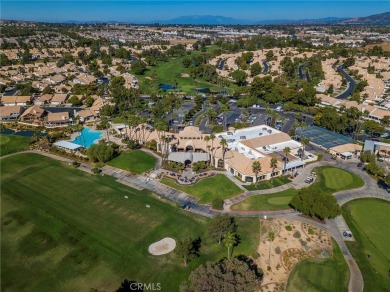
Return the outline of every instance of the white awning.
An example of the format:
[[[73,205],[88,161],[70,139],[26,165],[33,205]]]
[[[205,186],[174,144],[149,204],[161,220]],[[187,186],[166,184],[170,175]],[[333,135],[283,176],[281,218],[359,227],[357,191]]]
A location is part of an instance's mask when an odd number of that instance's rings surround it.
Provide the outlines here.
[[[82,146],[68,141],[58,141],[54,143],[55,146],[71,150],[76,150],[80,148],[82,148]]]

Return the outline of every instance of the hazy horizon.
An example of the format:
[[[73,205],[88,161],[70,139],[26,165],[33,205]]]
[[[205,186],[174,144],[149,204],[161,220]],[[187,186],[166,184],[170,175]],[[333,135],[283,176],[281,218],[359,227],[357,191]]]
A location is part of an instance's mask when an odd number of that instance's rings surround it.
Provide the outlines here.
[[[31,0],[33,1],[2,0],[1,5],[1,19],[10,20],[42,21],[47,22],[84,21],[111,21],[141,23],[152,23],[156,21],[164,21],[184,16],[206,16],[210,15],[227,17],[254,22],[266,20],[279,20],[315,19],[328,17],[349,18],[367,16],[385,12],[389,10],[387,1],[274,1],[223,1],[219,0],[209,1],[166,1],[162,0],[156,1],[135,1],[131,0],[113,1],[86,0],[82,1],[63,1],[59,0],[51,1]]]

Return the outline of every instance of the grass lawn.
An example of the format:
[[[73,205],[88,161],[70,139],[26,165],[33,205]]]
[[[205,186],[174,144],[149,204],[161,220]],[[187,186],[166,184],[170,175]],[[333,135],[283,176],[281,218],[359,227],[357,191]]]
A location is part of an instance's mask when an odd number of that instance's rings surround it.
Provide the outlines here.
[[[390,236],[390,203],[379,199],[358,199],[350,202],[342,206],[342,213],[356,240],[355,242],[346,242],[349,249],[357,263],[363,275],[364,281],[364,291],[388,291],[390,286]],[[367,258],[369,253],[372,258]]]
[[[248,185],[244,185],[244,188],[250,191],[259,190],[269,189],[277,187],[288,183],[292,181],[287,177],[289,176],[279,176],[281,177],[276,177],[269,180],[263,181],[258,182],[257,186],[254,184]]]
[[[157,160],[156,158],[141,150],[136,150],[128,152],[121,152],[119,156],[116,157],[107,163],[108,165],[129,171],[136,174],[140,174],[153,168],[154,168]]]
[[[1,156],[17,152],[26,147],[30,145],[31,137],[27,137],[14,135],[0,135],[0,156]]]
[[[68,165],[37,154],[21,154],[2,159],[1,168],[2,173],[1,180],[2,191],[1,202],[1,291],[88,291],[92,288],[114,292],[124,278],[141,282],[161,283],[162,291],[178,291],[178,286],[198,265],[207,261],[216,261],[226,256],[226,248],[212,242],[206,235],[208,219],[179,209],[168,201],[161,199],[146,191],[138,191],[117,183],[112,177],[91,175],[78,170]],[[152,256],[147,251],[149,244],[167,236],[180,240],[187,234],[194,238],[201,237],[202,241],[200,257],[192,259],[187,267],[183,267],[179,258],[173,253],[162,256]],[[237,220],[241,243],[234,251],[235,255],[243,254],[250,255],[255,254],[259,240],[259,220],[255,218],[241,218]]]
[[[196,197],[200,199],[198,203],[203,204],[212,202],[214,198],[219,197],[224,200],[228,198],[234,197],[242,192],[242,190],[223,174],[216,174],[215,176],[201,180],[195,184],[190,186],[183,186],[178,184],[171,179],[167,178],[162,178],[161,182],[169,186],[187,193]]]
[[[289,204],[293,196],[294,196],[299,192],[295,189],[291,188],[284,191],[279,192],[270,194],[260,195],[255,195],[248,198],[242,201],[231,206],[231,209],[235,211],[253,211],[251,210],[260,211],[268,211],[275,210],[286,209],[290,208]]]
[[[331,292],[335,291],[339,292],[344,291],[348,291],[349,275],[349,269],[336,242],[332,240],[333,242],[333,257],[329,259],[308,259],[299,263],[290,274],[287,286],[287,291],[290,292],[313,291],[327,291]]]
[[[317,176],[316,180],[312,185],[321,189],[329,193],[333,193],[338,191],[358,188],[363,186],[364,182],[361,178],[354,174],[345,170],[335,167],[324,166],[322,167],[318,167],[312,170],[316,172]]]

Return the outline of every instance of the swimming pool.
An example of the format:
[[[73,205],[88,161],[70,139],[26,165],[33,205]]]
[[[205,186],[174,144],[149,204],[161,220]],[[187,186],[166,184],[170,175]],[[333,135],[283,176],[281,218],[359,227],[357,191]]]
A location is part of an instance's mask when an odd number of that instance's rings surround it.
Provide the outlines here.
[[[71,142],[85,147],[88,148],[92,145],[95,144],[94,142],[99,139],[103,136],[103,131],[92,131],[91,128],[84,128],[79,136],[77,136],[73,141],[69,141]]]

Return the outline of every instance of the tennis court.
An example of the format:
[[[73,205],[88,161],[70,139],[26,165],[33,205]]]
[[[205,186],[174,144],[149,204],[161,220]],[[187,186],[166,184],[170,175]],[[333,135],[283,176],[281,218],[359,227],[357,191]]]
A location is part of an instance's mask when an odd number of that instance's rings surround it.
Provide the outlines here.
[[[349,143],[355,143],[355,140],[349,137],[339,134],[317,126],[310,126],[305,128],[297,128],[296,132],[298,136],[303,137],[309,137],[310,141],[327,149],[337,146]]]

